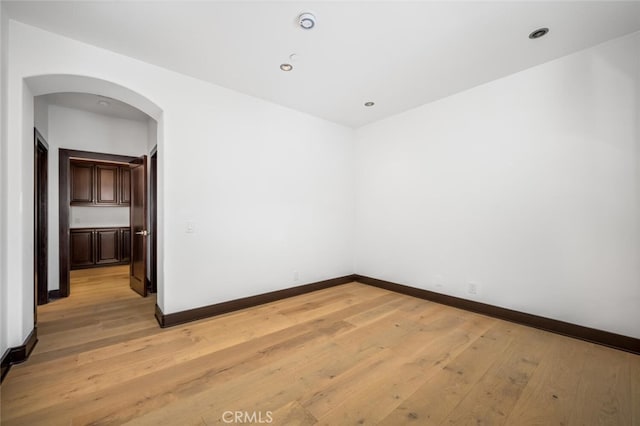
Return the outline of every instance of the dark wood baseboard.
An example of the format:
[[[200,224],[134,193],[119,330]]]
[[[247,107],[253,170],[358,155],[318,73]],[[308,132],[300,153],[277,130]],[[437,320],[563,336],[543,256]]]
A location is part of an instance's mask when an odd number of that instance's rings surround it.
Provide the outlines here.
[[[10,367],[10,358],[11,348],[8,348],[2,356],[0,364],[0,384],[4,379],[4,378],[8,372]]]
[[[160,326],[164,328],[219,315],[315,291],[355,281],[368,285],[481,314],[586,341],[633,353],[640,354],[640,339],[578,325],[496,306],[391,282],[355,274],[346,276],[248,297],[169,314],[164,314],[156,304],[155,311],[155,316]]]
[[[49,290],[48,293],[48,298],[49,300],[58,299],[62,297],[59,289],[55,289],[57,290]]]
[[[10,348],[3,354],[1,362],[0,382],[3,381],[11,366],[26,361],[33,350],[38,340],[37,337],[37,328],[34,328],[21,346]]]
[[[287,298],[355,281],[355,275],[349,275],[342,277],[336,278],[299,286],[229,301],[216,304],[174,313],[164,314],[160,308],[156,305],[155,312],[155,316],[159,324],[162,328],[169,327],[197,320],[215,316]]]
[[[450,306],[474,312],[520,324],[595,343],[640,355],[640,339],[578,325],[557,320],[517,311],[452,296],[369,277],[359,275],[355,275],[354,280],[361,283]]]

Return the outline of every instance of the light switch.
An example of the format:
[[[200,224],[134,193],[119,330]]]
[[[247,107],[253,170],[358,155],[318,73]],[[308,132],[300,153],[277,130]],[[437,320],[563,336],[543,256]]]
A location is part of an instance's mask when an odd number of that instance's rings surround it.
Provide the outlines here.
[[[186,233],[194,233],[194,223],[192,222],[187,222],[186,229]]]

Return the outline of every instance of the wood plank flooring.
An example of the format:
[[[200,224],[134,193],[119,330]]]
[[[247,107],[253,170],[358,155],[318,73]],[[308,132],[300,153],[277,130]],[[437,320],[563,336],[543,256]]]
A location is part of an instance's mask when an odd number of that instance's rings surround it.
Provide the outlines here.
[[[72,296],[38,308],[39,342],[27,363],[13,367],[2,385],[2,425],[201,425],[237,423],[288,425],[354,425],[367,424],[400,425],[480,424],[488,425],[640,425],[640,356],[634,355],[356,283],[352,283],[169,329],[160,329],[153,317],[155,297],[141,298],[128,288],[128,267],[111,267],[72,272]]]

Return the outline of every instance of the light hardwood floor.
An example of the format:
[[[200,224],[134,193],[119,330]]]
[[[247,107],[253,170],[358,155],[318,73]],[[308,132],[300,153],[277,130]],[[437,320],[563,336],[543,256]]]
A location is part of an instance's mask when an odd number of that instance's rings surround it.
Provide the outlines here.
[[[282,425],[416,424],[549,425],[640,425],[640,356],[611,349],[356,283],[348,284],[169,329],[160,329],[153,317],[155,297],[143,299],[128,289],[127,267],[114,267],[72,272],[72,296],[39,308],[39,342],[27,363],[13,367],[2,385],[2,422],[7,425],[82,425],[86,424],[193,425],[226,424],[238,410],[243,420]]]

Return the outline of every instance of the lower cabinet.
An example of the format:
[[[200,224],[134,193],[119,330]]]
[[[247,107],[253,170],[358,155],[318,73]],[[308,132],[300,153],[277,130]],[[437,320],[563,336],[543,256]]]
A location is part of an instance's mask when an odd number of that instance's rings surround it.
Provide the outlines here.
[[[96,248],[95,253],[95,263],[100,265],[116,263],[120,263],[119,254],[119,236],[120,232],[119,229],[97,229],[94,231],[95,245]]]
[[[120,228],[120,261],[124,263],[129,263],[130,261],[131,241],[131,237],[130,228]]]
[[[95,265],[93,230],[81,229],[72,229],[70,237],[71,269],[76,269],[93,266]]]
[[[71,229],[70,241],[71,265],[71,270],[101,266],[123,264],[128,264],[130,259],[130,229],[128,228],[79,228]]]

